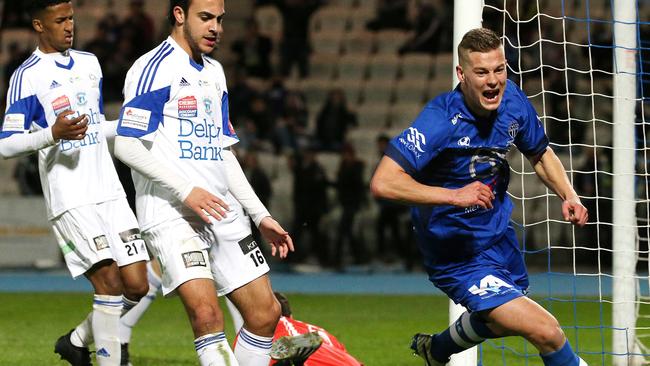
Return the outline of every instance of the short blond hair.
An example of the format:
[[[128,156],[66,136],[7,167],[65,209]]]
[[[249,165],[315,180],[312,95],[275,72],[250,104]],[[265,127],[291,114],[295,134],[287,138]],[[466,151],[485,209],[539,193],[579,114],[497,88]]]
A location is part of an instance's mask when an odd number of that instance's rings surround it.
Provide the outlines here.
[[[461,65],[465,61],[467,61],[466,55],[470,52],[479,52],[484,53],[502,47],[502,42],[498,35],[492,30],[485,28],[476,28],[466,32],[458,46],[458,61]]]

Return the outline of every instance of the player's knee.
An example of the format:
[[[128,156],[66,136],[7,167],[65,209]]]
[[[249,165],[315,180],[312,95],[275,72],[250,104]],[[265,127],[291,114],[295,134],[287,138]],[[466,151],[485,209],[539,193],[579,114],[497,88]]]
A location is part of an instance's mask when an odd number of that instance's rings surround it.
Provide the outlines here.
[[[558,322],[554,320],[536,328],[530,337],[530,341],[542,352],[550,352],[558,350],[564,345],[565,340],[565,336]]]
[[[149,283],[146,281],[140,281],[135,283],[126,282],[122,285],[124,285],[124,296],[131,300],[135,301],[139,301],[141,299],[146,296],[149,290]]]
[[[205,330],[211,331],[220,325],[220,320],[219,311],[217,308],[216,304],[202,303],[188,309],[188,315],[194,329],[199,330],[205,328]]]
[[[246,326],[247,328],[256,334],[261,335],[272,335],[275,330],[281,314],[281,309],[279,304],[277,301],[273,301],[269,306],[265,306],[263,311],[256,311],[245,320]]]

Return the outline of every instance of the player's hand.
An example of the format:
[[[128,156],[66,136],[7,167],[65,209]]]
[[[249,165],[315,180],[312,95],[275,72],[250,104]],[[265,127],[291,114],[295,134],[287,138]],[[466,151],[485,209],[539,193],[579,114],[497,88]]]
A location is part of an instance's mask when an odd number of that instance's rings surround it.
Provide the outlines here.
[[[210,224],[210,217],[212,217],[219,221],[226,217],[226,213],[229,209],[228,205],[222,200],[216,196],[204,189],[199,187],[194,187],[190,193],[184,201],[184,204],[194,211],[205,223]]]
[[[274,256],[278,253],[280,258],[286,258],[290,250],[292,253],[294,250],[294,246],[291,238],[288,232],[287,232],[271,217],[267,216],[261,220],[258,228],[261,234],[264,238],[271,246],[271,255]]]
[[[84,138],[88,127],[88,116],[85,114],[79,116],[75,118],[66,118],[74,113],[72,110],[67,110],[62,112],[58,115],[52,128],[52,135],[56,142],[61,139],[70,140],[80,140]]]
[[[588,220],[588,211],[586,207],[582,205],[581,200],[577,197],[576,197],[563,201],[562,206],[562,212],[565,220],[570,222],[581,227],[585,225]]]
[[[492,201],[496,198],[490,187],[479,181],[476,181],[463,187],[452,191],[451,203],[455,206],[466,208],[478,205],[479,206],[486,209],[492,209],[493,207]]]

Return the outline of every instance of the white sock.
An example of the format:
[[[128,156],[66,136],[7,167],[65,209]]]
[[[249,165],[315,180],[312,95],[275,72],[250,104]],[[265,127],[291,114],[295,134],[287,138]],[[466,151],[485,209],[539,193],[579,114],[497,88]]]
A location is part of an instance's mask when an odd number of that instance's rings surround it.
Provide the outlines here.
[[[92,320],[93,312],[90,312],[86,318],[79,324],[71,334],[71,343],[75,346],[88,348],[93,342],[92,324]]]
[[[146,296],[141,299],[139,303],[133,307],[120,318],[119,334],[121,343],[129,343],[131,338],[132,329],[149,307],[154,300],[157,292],[161,286],[161,279],[151,268],[150,263],[147,263],[149,286],[149,290]]]
[[[135,301],[127,298],[127,297],[123,295],[122,298],[123,307],[122,310],[122,316],[124,315],[136,306],[139,302],[140,301]]]
[[[224,332],[218,332],[204,335],[194,340],[195,348],[198,355],[201,366],[238,366],[238,363],[227,342],[226,337]]]
[[[121,351],[119,337],[119,321],[123,305],[121,296],[99,295],[95,294],[94,298],[92,322],[92,328],[96,349],[96,360],[99,366],[120,366]]]
[[[241,328],[235,349],[235,356],[240,364],[250,366],[268,366],[270,361],[270,354],[273,337],[265,337],[253,334],[244,328]]]
[[[233,322],[234,330],[235,333],[238,333],[243,326],[244,320],[243,322],[243,318],[238,310],[234,304],[226,297],[225,298],[225,302],[230,313]]]

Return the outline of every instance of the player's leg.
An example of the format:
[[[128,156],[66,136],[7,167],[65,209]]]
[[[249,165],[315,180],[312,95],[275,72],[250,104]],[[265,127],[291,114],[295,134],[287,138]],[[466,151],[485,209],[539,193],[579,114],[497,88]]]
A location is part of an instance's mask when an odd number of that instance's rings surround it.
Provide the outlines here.
[[[161,288],[160,268],[156,259],[146,263],[149,288],[147,295],[141,299],[135,306],[120,318],[120,330],[119,334],[122,345],[122,365],[129,365],[129,352],[128,345],[130,342],[132,333],[132,329],[138,322],[155,299],[157,292]]]
[[[206,242],[200,239],[195,229],[203,227],[203,223],[193,227],[185,220],[179,219],[168,224],[148,230],[144,236],[153,256],[159,260],[162,270],[162,291],[165,296],[175,294],[179,295],[183,303],[195,337],[194,344],[201,365],[238,365],[223,331],[223,315],[219,307],[208,255]]]
[[[81,330],[88,333],[97,332],[95,336],[102,340],[97,343],[97,360],[100,365],[119,365],[120,353],[117,331],[117,324],[122,306],[121,296],[122,286],[105,231],[94,204],[73,209],[66,212],[52,221],[54,231],[64,256],[65,261],[73,277],[77,277],[83,274],[89,279],[95,290],[94,294],[93,309],[81,326]],[[58,339],[54,351],[73,365],[90,365],[88,347],[81,342],[86,335],[75,334],[78,329],[74,329]],[[91,323],[94,318],[100,325],[93,330],[90,326],[82,327]]]
[[[257,366],[268,365],[270,361],[270,352],[275,328],[280,317],[280,306],[273,294],[268,276],[264,275],[235,290],[227,295],[239,311],[244,321],[243,325],[239,332],[238,341],[234,351],[240,364],[245,365]]]
[[[239,333],[234,352],[240,364],[255,366],[259,365],[268,366],[270,359],[269,354],[276,325],[280,315],[280,306],[273,294],[267,274],[269,267],[258,243],[253,240],[249,221],[239,206],[232,204],[229,218],[213,225],[210,233],[214,243],[210,249],[210,258],[213,275],[217,285],[217,291],[220,296],[227,295],[239,311],[244,320],[244,324]]]

